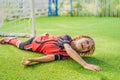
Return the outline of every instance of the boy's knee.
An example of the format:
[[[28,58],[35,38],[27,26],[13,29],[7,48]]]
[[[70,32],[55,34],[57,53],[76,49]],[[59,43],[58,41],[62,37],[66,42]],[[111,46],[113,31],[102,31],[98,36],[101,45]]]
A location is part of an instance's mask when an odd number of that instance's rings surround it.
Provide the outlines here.
[[[20,43],[18,48],[23,50],[24,48],[24,44],[22,43]]]

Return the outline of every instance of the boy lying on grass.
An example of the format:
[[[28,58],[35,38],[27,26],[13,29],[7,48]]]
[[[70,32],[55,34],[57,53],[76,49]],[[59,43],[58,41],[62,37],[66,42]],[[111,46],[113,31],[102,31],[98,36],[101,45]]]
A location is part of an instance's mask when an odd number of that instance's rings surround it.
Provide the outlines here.
[[[11,38],[5,38],[1,40],[0,41],[1,44],[10,44],[16,46],[20,49],[30,51],[37,52],[45,54],[46,55],[41,57],[35,58],[33,58],[23,59],[21,63],[26,66],[29,65],[33,62],[39,63],[40,62],[48,62],[58,60],[63,60],[71,58],[77,62],[81,65],[84,67],[82,68],[88,69],[94,71],[100,71],[101,69],[100,67],[92,64],[89,64],[83,60],[81,56],[91,56],[93,53],[95,49],[95,45],[94,41],[91,37],[87,36],[78,36],[74,38],[71,38],[69,35],[57,36],[50,37],[48,33],[44,34],[43,34],[32,38],[24,42],[21,42],[18,38],[12,37],[13,38],[9,37]]]

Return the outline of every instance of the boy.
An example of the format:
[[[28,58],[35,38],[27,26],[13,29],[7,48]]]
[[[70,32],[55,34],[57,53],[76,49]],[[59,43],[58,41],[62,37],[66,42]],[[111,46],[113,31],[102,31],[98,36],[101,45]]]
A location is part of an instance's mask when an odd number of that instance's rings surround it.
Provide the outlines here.
[[[32,38],[25,42],[22,42],[16,38],[5,38],[1,40],[0,41],[1,44],[11,44],[16,46],[20,49],[25,50],[36,52],[42,53],[46,55],[41,57],[35,58],[23,59],[21,63],[24,65],[29,65],[33,62],[48,62],[58,60],[62,60],[66,59],[71,58],[77,62],[81,65],[84,67],[82,68],[88,69],[94,71],[100,71],[101,69],[100,67],[92,64],[89,64],[82,59],[81,56],[89,56],[93,54],[95,48],[95,44],[93,39],[91,37],[87,36],[78,36],[72,39],[69,35],[57,36],[49,37],[49,34],[45,33],[47,34],[45,34],[38,36]]]

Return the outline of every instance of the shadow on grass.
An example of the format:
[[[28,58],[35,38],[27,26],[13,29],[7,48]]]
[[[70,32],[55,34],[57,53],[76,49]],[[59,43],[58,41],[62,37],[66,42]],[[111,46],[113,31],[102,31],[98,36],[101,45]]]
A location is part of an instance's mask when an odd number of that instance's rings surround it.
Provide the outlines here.
[[[102,71],[113,71],[111,70],[115,71],[117,69],[115,67],[103,61],[93,57],[86,57],[88,58],[84,57],[83,58],[87,63],[97,65],[101,67],[102,69]],[[47,64],[52,62],[46,62],[44,63],[33,63],[30,65],[24,67],[27,68],[32,68],[40,66],[42,64]],[[68,65],[69,63],[74,65],[71,65],[71,68],[75,69],[74,64],[77,66],[78,66],[80,65],[78,64],[73,63],[73,61],[71,62],[68,60],[62,60],[64,61],[68,61]],[[61,62],[59,61],[52,61],[55,62]],[[82,67],[82,66],[81,65],[81,67]],[[79,67],[77,67],[77,68],[78,68]]]
[[[97,65],[101,67],[102,69],[102,71],[96,72],[84,69],[84,68],[77,63],[76,63],[72,60],[67,60],[69,61],[65,60],[66,61],[68,61],[64,63],[64,59],[63,61],[54,61],[58,63],[59,62],[61,63],[65,66],[63,67],[69,67],[66,69],[70,70],[69,69],[74,71],[72,72],[77,71],[79,73],[85,74],[93,76],[97,76],[100,80],[109,80],[109,77],[105,75],[104,75],[107,71],[107,73],[112,72],[114,73],[117,69],[112,65],[105,62],[96,58],[92,57],[86,58],[84,57],[83,59],[88,63]],[[32,65],[26,66],[25,65],[25,69],[29,69],[27,68],[31,69],[34,69],[39,66],[43,64],[47,64],[46,65],[50,63],[51,62],[46,62],[48,63],[33,63]],[[57,64],[59,66],[63,66],[61,64]],[[67,62],[68,65],[64,65],[65,63],[66,64]]]
[[[117,68],[116,70],[116,67],[103,61],[93,57],[88,57],[90,58],[83,58],[85,61],[91,64],[97,65],[101,67],[102,69],[102,70],[97,72],[93,72],[88,70],[84,71],[81,72],[84,74],[91,75],[95,76],[95,75],[99,77],[100,79],[101,80],[109,80],[109,76],[104,75],[105,73],[109,73],[114,72],[112,73],[116,72]]]
[[[102,67],[102,71],[110,71],[110,68],[112,71],[114,67],[115,70],[115,67],[114,66],[103,61],[93,57],[88,57],[90,58],[83,58],[85,61],[91,64],[94,64],[99,66]]]

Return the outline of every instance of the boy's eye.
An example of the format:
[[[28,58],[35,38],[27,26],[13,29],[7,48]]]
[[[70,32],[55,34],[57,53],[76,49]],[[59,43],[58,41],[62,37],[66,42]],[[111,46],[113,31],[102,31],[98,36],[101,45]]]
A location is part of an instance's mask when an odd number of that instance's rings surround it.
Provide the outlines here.
[[[87,44],[89,44],[89,41],[87,41]]]

